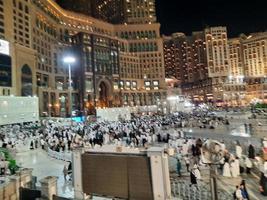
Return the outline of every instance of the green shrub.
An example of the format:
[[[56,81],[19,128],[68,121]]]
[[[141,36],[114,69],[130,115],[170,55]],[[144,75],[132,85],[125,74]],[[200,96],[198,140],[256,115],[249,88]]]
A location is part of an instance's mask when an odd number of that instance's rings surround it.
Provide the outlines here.
[[[9,163],[8,167],[11,173],[11,174],[15,174],[16,170],[18,170],[18,167],[16,163],[16,160],[14,159],[13,158],[7,149],[3,148],[0,148],[0,152],[2,152],[4,154],[5,158],[5,160],[9,162]]]

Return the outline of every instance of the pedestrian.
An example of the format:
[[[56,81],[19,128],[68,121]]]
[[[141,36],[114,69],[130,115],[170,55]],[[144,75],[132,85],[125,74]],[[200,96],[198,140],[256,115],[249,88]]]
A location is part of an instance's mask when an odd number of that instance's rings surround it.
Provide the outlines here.
[[[242,180],[240,184],[242,195],[244,199],[245,196],[246,200],[249,200],[249,195],[247,191],[245,180]]]
[[[66,180],[67,182],[68,169],[66,165],[64,165],[63,172],[65,182]]]
[[[261,173],[260,182],[260,191],[263,196],[267,196],[267,178],[264,173]]]
[[[33,139],[30,144],[30,149],[33,150],[34,148],[34,144]]]
[[[232,177],[234,177],[234,178],[240,175],[240,171],[239,160],[237,159],[233,159],[230,164],[230,169]]]
[[[226,177],[231,177],[231,175],[230,166],[228,162],[225,162],[224,166],[223,167],[223,176]]]
[[[191,183],[190,186],[193,185],[197,185],[197,178],[195,174],[193,172],[193,168],[190,173],[190,179]]]
[[[243,157],[242,156],[242,148],[238,140],[236,143],[236,156],[239,158]]]
[[[236,186],[235,194],[236,195],[234,195],[236,200],[243,200],[242,193],[239,185]]]
[[[245,160],[246,169],[246,173],[249,174],[251,173],[252,163],[251,161],[247,156]]]
[[[255,159],[255,149],[253,145],[251,144],[250,143],[248,150],[248,157],[251,159]]]
[[[176,164],[177,169],[177,173],[179,176],[180,178],[181,176],[181,163],[179,159],[177,159],[177,166]]]
[[[190,172],[189,168],[190,164],[190,160],[188,156],[189,155],[185,155],[185,157],[184,158],[187,170],[187,172]]]
[[[198,168],[197,164],[195,164],[193,168],[193,172],[196,178],[196,179],[200,180],[201,178],[201,174],[199,169]]]
[[[37,150],[38,146],[38,139],[36,139],[35,142],[35,147]]]
[[[241,184],[240,187],[242,198],[242,200],[248,200],[248,194],[245,188],[244,189],[244,185]]]
[[[40,141],[41,145],[41,147],[44,151],[44,146],[45,142],[43,138],[42,137]]]

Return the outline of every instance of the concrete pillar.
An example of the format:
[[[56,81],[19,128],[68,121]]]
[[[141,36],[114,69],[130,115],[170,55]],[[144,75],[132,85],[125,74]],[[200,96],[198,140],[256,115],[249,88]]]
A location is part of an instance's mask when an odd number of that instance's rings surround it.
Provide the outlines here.
[[[170,200],[171,198],[171,191],[169,173],[168,156],[164,154],[164,149],[159,147],[152,147],[147,150],[147,154],[149,158],[150,157],[152,181],[153,192],[154,200]]]
[[[77,200],[81,200],[90,199],[88,198],[90,197],[83,193],[82,180],[82,165],[81,156],[84,151],[83,149],[75,149],[73,152],[72,157],[72,164],[73,168],[72,171],[74,191],[74,199]]]
[[[53,195],[56,195],[57,193],[57,180],[58,178],[53,176],[49,176],[45,178],[40,180],[39,182],[41,183],[41,192],[42,196],[50,200],[53,200]]]
[[[28,186],[26,185],[32,181],[32,173],[33,169],[29,168],[25,168],[21,170],[16,173],[17,176],[19,176],[19,183],[20,187],[23,187]]]
[[[20,181],[20,177],[18,176],[11,176],[10,179],[10,181],[14,183],[16,192],[15,197],[16,195],[16,199],[19,199],[19,195]]]

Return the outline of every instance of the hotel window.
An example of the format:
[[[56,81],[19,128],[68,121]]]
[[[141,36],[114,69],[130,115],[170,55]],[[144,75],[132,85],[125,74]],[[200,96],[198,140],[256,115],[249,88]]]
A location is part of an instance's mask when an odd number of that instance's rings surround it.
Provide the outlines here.
[[[118,84],[118,80],[115,79],[113,83],[113,86],[114,90],[118,90],[119,88]]]
[[[159,81],[153,81],[153,85],[156,86],[160,85],[159,84]]]
[[[12,85],[12,79],[11,62],[11,58],[9,56],[0,54],[0,86],[9,87],[13,86]]]
[[[137,89],[137,83],[138,82],[134,81],[132,83],[132,89],[135,90]]]
[[[92,92],[93,90],[93,83],[91,78],[86,78],[86,92]]]
[[[145,81],[145,86],[146,90],[150,90],[151,82],[149,81]]]
[[[124,82],[122,81],[120,81],[120,87],[122,90],[124,86]]]
[[[19,2],[19,9],[22,10],[23,10],[23,7],[21,2]]]
[[[125,84],[125,89],[130,89],[131,84],[130,81],[126,81]]]
[[[27,13],[29,13],[29,9],[28,6],[25,6],[25,13],[29,14]]]

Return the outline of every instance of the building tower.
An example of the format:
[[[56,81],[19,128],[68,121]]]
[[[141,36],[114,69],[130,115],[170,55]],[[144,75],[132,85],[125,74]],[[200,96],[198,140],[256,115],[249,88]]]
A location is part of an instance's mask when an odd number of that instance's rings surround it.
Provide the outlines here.
[[[229,52],[228,45],[227,32],[226,27],[213,27],[209,28],[205,28],[205,32],[206,47],[207,55],[208,71],[208,75],[212,80],[213,91],[210,95],[214,102],[221,102],[223,99],[223,90],[222,86],[223,84],[226,80],[229,75]]]

